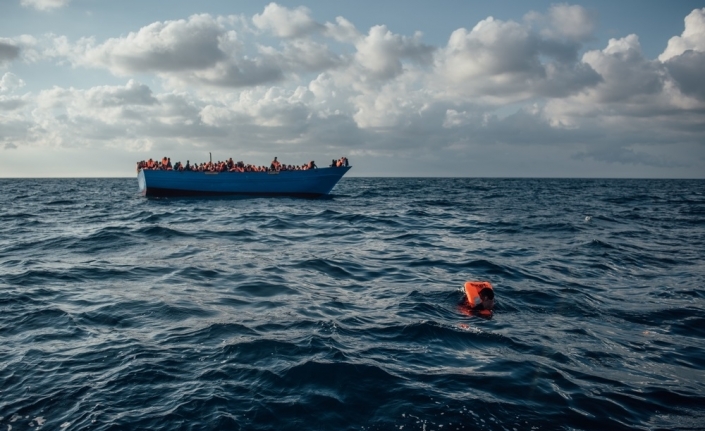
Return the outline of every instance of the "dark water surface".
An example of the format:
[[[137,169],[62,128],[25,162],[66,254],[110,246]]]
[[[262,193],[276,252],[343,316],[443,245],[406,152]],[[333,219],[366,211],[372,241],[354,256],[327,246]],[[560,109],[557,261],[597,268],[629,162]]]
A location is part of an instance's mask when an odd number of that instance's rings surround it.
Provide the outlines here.
[[[705,429],[705,180],[397,179],[344,178],[330,199],[310,200],[283,198],[213,199],[149,199],[139,196],[135,179],[74,179],[0,180],[0,430],[221,430],[512,430]],[[461,285],[472,278],[494,284],[499,304],[490,320],[467,313]]]

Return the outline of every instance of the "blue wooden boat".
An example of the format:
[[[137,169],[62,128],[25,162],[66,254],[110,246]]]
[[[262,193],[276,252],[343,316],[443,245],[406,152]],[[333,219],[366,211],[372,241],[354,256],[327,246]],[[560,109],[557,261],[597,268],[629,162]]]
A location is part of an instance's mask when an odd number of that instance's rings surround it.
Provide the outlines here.
[[[205,172],[140,169],[138,173],[139,190],[146,196],[162,197],[169,196],[202,196],[235,195],[287,196],[306,197],[318,197],[328,195],[340,179],[352,166],[345,167],[331,167],[303,170],[291,170],[260,172]]]

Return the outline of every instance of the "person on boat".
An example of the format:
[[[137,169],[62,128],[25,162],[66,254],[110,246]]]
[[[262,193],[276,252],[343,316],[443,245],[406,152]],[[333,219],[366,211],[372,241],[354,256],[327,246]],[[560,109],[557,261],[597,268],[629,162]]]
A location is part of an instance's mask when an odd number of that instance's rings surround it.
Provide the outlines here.
[[[316,169],[317,167],[315,163],[315,161],[310,161],[308,165],[308,169]]]
[[[348,166],[348,162],[346,157],[343,156],[335,162],[335,166],[338,167],[346,167]]]
[[[271,162],[270,169],[275,170],[279,170],[281,166],[281,164],[277,159],[277,157],[274,157],[274,160]]]

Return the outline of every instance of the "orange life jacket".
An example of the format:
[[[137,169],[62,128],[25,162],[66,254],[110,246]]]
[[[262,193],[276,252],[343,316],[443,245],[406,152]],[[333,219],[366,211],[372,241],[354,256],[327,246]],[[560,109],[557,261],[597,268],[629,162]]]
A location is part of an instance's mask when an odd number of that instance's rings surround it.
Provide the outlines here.
[[[464,285],[464,289],[470,306],[473,308],[477,307],[483,303],[479,295],[480,291],[485,288],[493,289],[492,285],[488,282],[484,281],[467,281]]]

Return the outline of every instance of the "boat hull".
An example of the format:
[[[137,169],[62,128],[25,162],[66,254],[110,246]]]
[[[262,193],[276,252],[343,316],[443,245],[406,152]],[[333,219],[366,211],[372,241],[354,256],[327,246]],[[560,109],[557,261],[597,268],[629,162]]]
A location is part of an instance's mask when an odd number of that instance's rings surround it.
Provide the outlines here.
[[[276,196],[318,197],[328,195],[340,179],[352,167],[342,167],[338,168],[324,168],[296,171],[262,172],[200,172],[184,171],[140,170],[138,174],[138,183],[140,192],[146,196],[157,197],[180,196],[214,196],[237,195]]]

